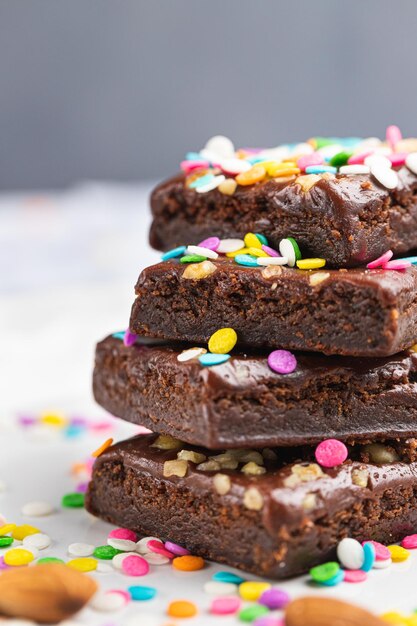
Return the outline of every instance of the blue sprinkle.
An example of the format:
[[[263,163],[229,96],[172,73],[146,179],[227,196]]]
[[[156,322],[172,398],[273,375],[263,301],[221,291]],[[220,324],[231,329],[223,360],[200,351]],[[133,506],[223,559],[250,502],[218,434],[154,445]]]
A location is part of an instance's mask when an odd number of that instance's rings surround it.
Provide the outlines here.
[[[125,331],[119,331],[114,333],[113,332],[112,337],[124,341]]]
[[[414,257],[408,257],[400,259],[406,261],[407,261],[411,263],[413,265],[417,265],[417,256],[412,256]]]
[[[76,424],[70,424],[65,430],[65,436],[68,438],[74,438],[80,436],[85,430],[85,426]]]
[[[256,236],[260,241],[263,245],[268,245],[268,241],[266,237],[263,234],[255,233]]]
[[[251,165],[255,165],[255,164],[264,162],[268,160],[265,156],[260,156],[254,155],[256,156],[249,157],[246,159],[245,160],[249,162]]]
[[[207,184],[213,180],[215,175],[211,174],[207,174],[203,176],[202,176],[190,183],[189,187],[194,189]]]
[[[178,247],[173,249],[169,251],[168,251],[162,255],[162,261],[165,261],[182,256],[185,252],[187,248],[186,246],[180,246]]]
[[[200,153],[198,152],[188,152],[185,157],[186,160],[205,160],[207,159],[203,159]]]
[[[356,137],[347,137],[339,139],[339,143],[345,148],[353,148],[355,147],[363,141],[363,139]]]
[[[322,581],[321,580],[320,585],[329,586],[335,586],[342,582],[344,578],[344,572],[341,568],[338,573],[333,577],[329,579],[326,581]]]
[[[239,263],[238,264],[250,267],[259,267],[257,262],[257,258],[255,256],[247,254],[239,254],[234,257],[235,262]]]
[[[154,598],[156,594],[156,588],[152,587],[135,585],[136,586],[131,586],[127,589],[131,596],[132,600],[139,601],[143,601],[150,600]]]
[[[218,365],[223,363],[230,359],[230,354],[221,354],[207,353],[198,357],[201,365],[205,366],[209,366]]]
[[[376,553],[375,548],[373,544],[368,542],[363,543],[364,557],[364,562],[361,568],[363,571],[368,572],[372,569],[376,558]]]
[[[223,571],[218,571],[220,572],[216,572],[212,577],[212,580],[223,582],[232,583],[238,585],[239,585],[247,580],[231,572]]]
[[[307,174],[333,173],[336,174],[337,172],[337,168],[335,167],[323,165],[312,165],[306,167],[305,172]]]

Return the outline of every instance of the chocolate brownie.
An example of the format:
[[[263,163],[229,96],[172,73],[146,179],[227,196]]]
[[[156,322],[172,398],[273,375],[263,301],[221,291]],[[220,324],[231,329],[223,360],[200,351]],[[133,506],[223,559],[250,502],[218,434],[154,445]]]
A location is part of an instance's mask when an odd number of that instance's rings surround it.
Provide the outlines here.
[[[365,264],[391,248],[396,254],[404,253],[417,246],[417,176],[404,166],[398,171],[399,183],[396,189],[388,190],[369,175],[321,177],[308,191],[297,181],[283,181],[278,178],[257,183],[250,186],[238,186],[233,195],[226,195],[215,189],[207,193],[199,193],[185,184],[186,176],[180,175],[162,183],[152,192],[151,203],[153,218],[150,234],[150,243],[155,249],[165,250],[192,242],[197,243],[209,236],[228,237],[242,237],[248,232],[260,232],[266,235],[271,245],[277,248],[281,239],[290,236],[296,239],[305,257],[322,257],[331,267],[351,267]]]
[[[135,438],[110,447],[96,460],[86,499],[87,511],[116,525],[134,530],[140,534],[157,536],[183,545],[195,554],[270,578],[284,578],[303,573],[316,564],[332,558],[338,541],[348,536],[363,540],[373,540],[389,544],[417,530],[417,462],[406,463],[395,460],[382,464],[362,462],[353,448],[348,461],[336,468],[323,469],[311,460],[312,454],[304,451],[300,461],[295,448],[280,450],[265,449],[262,454],[254,450],[227,451],[212,458],[207,450],[190,448],[163,436],[149,435]]]
[[[93,384],[95,400],[105,409],[124,420],[143,425],[156,432],[169,434],[191,444],[213,449],[223,447],[291,446],[317,443],[325,438],[333,437],[347,441],[370,441],[417,436],[417,353],[406,351],[389,358],[326,357],[320,354],[297,353],[297,369],[290,374],[280,375],[269,368],[266,354],[246,354],[235,352],[226,363],[210,367],[201,366],[197,358],[183,362],[178,361],[183,345],[134,345],[127,348],[120,339],[110,336],[97,345]]]
[[[172,340],[183,340],[191,342],[205,342],[218,328],[231,327],[237,332],[239,344],[254,347],[283,348],[355,356],[386,356],[394,354],[412,345],[417,337],[417,266],[403,271],[354,269],[348,270],[323,270],[315,272],[272,266],[261,268],[238,265],[233,259],[219,258],[214,261],[205,261],[205,267],[209,266],[204,278],[198,280],[187,278],[190,267],[173,259],[147,268],[141,274],[136,285],[136,298],[131,311],[130,329],[137,334]]]

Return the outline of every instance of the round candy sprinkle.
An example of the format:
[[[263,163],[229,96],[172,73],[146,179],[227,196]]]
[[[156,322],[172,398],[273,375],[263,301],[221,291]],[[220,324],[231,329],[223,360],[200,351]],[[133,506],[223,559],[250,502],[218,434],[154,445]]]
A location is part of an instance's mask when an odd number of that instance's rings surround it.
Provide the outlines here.
[[[221,328],[212,334],[209,340],[208,344],[208,348],[211,353],[216,354],[221,354],[221,355],[229,353],[235,346],[237,342],[237,334],[233,328]]]
[[[245,247],[233,252],[226,253],[226,256],[229,258],[236,258],[236,256],[244,254],[247,254],[249,251],[249,249]]]
[[[177,557],[172,561],[173,568],[183,571],[196,571],[204,568],[205,563],[203,558],[198,556],[188,555]]]
[[[260,241],[263,247],[264,246],[268,246],[268,240],[266,236],[261,233],[255,233],[255,235]]]
[[[227,137],[222,135],[215,135],[208,140],[204,148],[206,151],[214,153],[217,157],[228,158],[234,158],[235,153],[235,149],[233,144],[231,140]]]
[[[374,167],[379,168],[385,168],[391,170],[392,165],[390,161],[387,157],[382,154],[373,153],[365,158],[364,163],[370,167],[372,174],[372,170]]]
[[[267,361],[269,366],[271,370],[280,374],[290,374],[296,369],[297,365],[297,361],[295,356],[290,352],[286,350],[275,350],[269,354]]]
[[[22,542],[25,537],[41,532],[38,528],[29,525],[23,524],[25,525],[15,526],[11,532],[13,538]],[[0,534],[4,534],[4,531],[0,533]]]
[[[210,163],[206,160],[198,159],[194,160],[185,160],[180,163],[180,166],[181,170],[188,174],[192,172],[197,169],[205,169],[209,167]]]
[[[392,149],[394,149],[397,143],[402,140],[402,135],[400,130],[398,126],[394,125],[391,125],[387,127],[386,132],[386,139],[387,141],[390,145]]]
[[[123,339],[123,344],[127,347],[129,347],[135,344],[137,337],[138,336],[134,333],[128,328],[125,332]]]
[[[236,585],[240,585],[242,583],[246,580],[240,576],[228,571],[219,571],[212,576],[212,580],[221,582],[232,583]]]
[[[269,609],[265,606],[256,604],[246,607],[239,612],[239,619],[244,622],[252,622],[256,619],[268,613],[269,613]]]
[[[45,557],[38,559],[36,563],[38,565],[40,564],[57,563],[63,564],[65,562],[61,559],[56,557]]]
[[[84,543],[73,543],[68,546],[68,554],[75,557],[87,557],[93,555],[95,549],[93,545]]]
[[[243,600],[250,601],[257,601],[263,593],[267,590],[271,588],[271,583],[252,581],[245,581],[239,585],[239,594]]]
[[[405,163],[408,169],[413,173],[417,175],[417,152],[414,152],[407,155]]]
[[[391,153],[393,154],[388,155],[388,159],[389,159],[393,167],[400,167],[404,165],[406,161],[407,153]]]
[[[165,548],[172,553],[178,556],[181,556],[190,555],[190,552],[185,548],[175,543],[166,540],[165,544]]]
[[[239,609],[241,605],[241,600],[236,596],[223,596],[225,597],[215,598],[212,602],[210,608],[210,612],[215,615],[228,615],[236,613]]]
[[[369,166],[362,164],[353,164],[349,165],[345,165],[339,168],[339,174],[350,175],[369,174],[370,170]]]
[[[346,165],[349,159],[352,155],[352,152],[341,151],[331,157],[329,164],[334,167],[339,168]]]
[[[220,243],[220,239],[217,237],[209,237],[198,244],[198,248],[199,247],[207,249],[214,251],[217,251],[217,247],[218,248]]]
[[[154,587],[144,586],[135,586],[137,585],[128,587],[128,591],[130,595],[132,600],[137,601],[145,601],[153,599],[155,596],[157,591]]]
[[[408,268],[412,265],[410,261],[403,259],[397,259],[399,260],[395,260],[389,261],[383,264],[382,269],[387,270],[404,270]]]
[[[206,193],[215,189],[222,183],[227,179],[225,177],[222,173],[221,175],[213,176],[213,178],[209,181],[204,184],[200,184],[196,187],[195,191],[198,193]]]
[[[236,176],[236,181],[239,185],[243,186],[252,185],[263,180],[266,175],[266,171],[264,167],[260,164],[256,164],[245,172],[241,173]]]
[[[263,266],[276,265],[287,265],[288,263],[288,259],[287,257],[279,256],[275,256],[273,257],[258,257],[257,260],[257,265]]]
[[[305,170],[308,166],[322,165],[324,161],[323,156],[319,153],[315,152],[313,153],[301,156],[297,161],[297,165],[300,170]]]
[[[121,539],[128,540],[132,541],[136,543],[137,539],[137,537],[136,533],[128,529],[122,528],[116,528],[109,532],[108,538]]]
[[[32,552],[23,548],[12,548],[4,554],[4,564],[11,566],[20,566],[27,565],[34,560],[34,556]]]
[[[396,562],[400,562],[404,561],[408,559],[410,555],[410,552],[406,549],[400,546],[396,545],[391,545],[387,547],[390,552],[392,561],[395,563]]]
[[[193,348],[187,349],[181,352],[177,357],[177,361],[181,362],[185,362],[196,358],[208,352],[205,348],[195,347]]]
[[[85,497],[83,493],[78,493],[69,493],[64,495],[61,502],[62,506],[66,508],[80,508],[84,507]]]
[[[132,576],[143,576],[149,573],[149,565],[147,561],[142,557],[138,555],[128,555],[122,562],[121,568],[123,572],[127,575]]]
[[[22,514],[26,516],[36,517],[47,516],[51,514],[54,510],[51,504],[47,502],[41,501],[34,501],[26,504],[22,507]]]
[[[222,240],[221,239],[216,251],[219,253],[224,254],[236,252],[244,248],[244,241],[241,239],[235,239],[231,238]]]
[[[13,543],[14,539],[12,537],[8,536],[0,536],[0,548],[8,547],[9,546]]]
[[[265,605],[271,610],[282,609],[287,605],[290,600],[288,593],[280,589],[272,587],[262,593],[259,599],[259,603]]]
[[[209,594],[213,595],[224,596],[229,596],[235,594],[237,590],[236,584],[228,582],[223,582],[211,580],[204,584],[204,591]]]
[[[389,250],[373,261],[367,264],[367,269],[374,269],[380,267],[392,259],[393,253],[391,250]]]
[[[38,550],[42,550],[48,548],[51,544],[51,538],[46,534],[40,533],[36,533],[32,535],[29,535],[23,539],[23,545],[30,549],[34,548]]]
[[[305,270],[318,269],[324,267],[326,263],[325,259],[319,258],[309,258],[307,259],[303,259],[297,260],[296,264],[299,269]]]
[[[160,539],[156,537],[149,536],[141,538],[137,543],[136,546],[136,551],[141,554],[145,554],[149,552],[148,545],[149,541],[153,540],[160,541]]]
[[[288,260],[288,264],[290,267],[294,267],[297,260],[301,260],[301,253],[297,243],[293,238],[289,237],[280,241],[279,247],[279,251],[282,257],[286,257]]]
[[[244,237],[244,243],[245,247],[250,248],[256,248],[261,249],[262,245],[262,243],[259,237],[253,233],[247,233]]]
[[[274,249],[267,245],[263,244],[262,246],[262,250],[267,254],[272,257],[278,257],[280,256],[278,252]]]
[[[103,592],[99,591],[99,592],[95,594],[90,602],[89,606],[94,609],[98,611],[105,612],[110,612],[118,610],[122,608],[127,604],[125,596],[123,594],[112,591]]]
[[[83,557],[79,558],[75,558],[67,562],[67,566],[71,568],[81,572],[85,572],[94,571],[97,567],[97,560],[93,558],[89,557]]]
[[[315,453],[315,457],[317,461],[322,467],[331,468],[342,464],[347,459],[348,451],[344,443],[335,439],[329,439],[321,442],[316,448]]]
[[[382,186],[390,190],[395,188],[398,186],[399,180],[397,172],[385,166],[385,165],[376,164],[371,166],[371,173]]]
[[[364,545],[364,543],[370,543],[374,546],[375,550],[375,553],[376,561],[383,561],[391,558],[391,554],[386,546],[378,542],[374,541],[370,541],[366,542],[363,542],[362,545]]]
[[[148,547],[151,552],[157,554],[164,556],[170,559],[174,558],[175,555],[167,550],[164,545],[161,541],[153,540],[152,540],[148,542]]]
[[[306,174],[312,174],[331,173],[336,174],[337,172],[337,168],[335,167],[323,165],[315,165],[313,166],[307,166],[305,170]]]
[[[5,524],[0,527],[0,535],[3,536],[8,534],[15,530],[17,527],[17,525],[12,523],[8,524]]]
[[[188,186],[192,189],[196,189],[200,186],[204,187],[208,184],[212,183],[215,177],[212,173],[209,173],[202,176],[199,176],[190,182]]]
[[[129,556],[135,556],[138,554],[135,552],[119,552],[112,558],[112,562],[113,566],[117,569],[122,569],[122,564],[125,558]]]
[[[195,604],[189,601],[185,600],[177,600],[171,602],[168,606],[167,610],[167,614],[172,617],[185,618],[194,617],[197,613],[197,608]]]
[[[364,542],[363,546],[364,556],[364,560],[363,564],[361,568],[363,571],[367,572],[371,570],[375,562],[376,558],[376,552],[375,548],[373,544],[369,542]]]
[[[313,567],[309,572],[312,579],[316,582],[321,584],[334,578],[338,574],[340,570],[340,565],[336,562],[329,562]]]
[[[352,538],[344,538],[339,543],[337,547],[337,557],[344,568],[350,570],[360,570],[364,562],[364,550],[360,542]]]
[[[335,586],[339,584],[343,581],[344,577],[344,572],[341,568],[338,573],[333,577],[332,578],[322,582],[321,584],[328,587]]]
[[[392,565],[392,560],[390,557],[389,559],[381,560],[377,560],[374,562],[373,569],[384,569]]]
[[[252,626],[285,626],[285,624],[283,620],[274,616],[269,615],[265,615],[256,619],[252,624]]]
[[[136,547],[136,543],[137,542],[125,539],[120,539],[109,537],[107,540],[107,544],[120,551],[127,552],[135,551]]]
[[[356,570],[346,570],[344,573],[344,579],[343,577],[344,582],[353,583],[357,583],[365,581],[367,578],[367,574],[364,570],[360,569]]]
[[[116,555],[120,554],[120,551],[109,545],[102,545],[104,546],[100,546],[96,547],[93,553],[93,556],[98,559],[105,560],[109,560],[113,559]]]
[[[161,257],[162,261],[167,261],[173,258],[176,258],[182,256],[186,251],[186,246],[180,246],[164,253]]]
[[[210,366],[219,365],[225,362],[230,359],[230,354],[218,354],[208,353],[202,355],[198,358],[201,365],[206,366]]]
[[[113,442],[113,438],[108,438],[107,440],[103,442],[103,444],[93,452],[91,456],[95,458],[97,458],[106,450],[111,446]]]
[[[183,263],[199,263],[206,260],[206,256],[196,255],[190,255],[188,254],[182,257],[181,256],[180,262]]]
[[[155,565],[164,565],[169,563],[171,559],[163,555],[150,552],[142,556],[147,560],[148,564]]]
[[[250,163],[242,159],[234,158],[227,159],[221,160],[220,166],[223,173],[229,176],[236,176],[241,173],[248,171],[251,167]]]
[[[236,262],[241,265],[251,267],[255,267],[258,265],[258,261],[257,263],[259,257],[256,257],[252,255],[246,254],[239,254],[234,257]]]
[[[247,252],[250,256],[261,257],[266,257],[268,256],[267,253],[262,250],[262,248],[258,248],[250,247],[248,249],[247,247]]]
[[[405,537],[404,538],[401,542],[401,547],[402,547],[408,550],[413,549],[417,549],[417,534],[413,534]]]
[[[208,248],[200,247],[202,246],[189,245],[187,248],[186,254],[189,255],[194,255],[201,256],[207,258],[213,259],[214,260],[218,258],[218,253],[213,250]]]

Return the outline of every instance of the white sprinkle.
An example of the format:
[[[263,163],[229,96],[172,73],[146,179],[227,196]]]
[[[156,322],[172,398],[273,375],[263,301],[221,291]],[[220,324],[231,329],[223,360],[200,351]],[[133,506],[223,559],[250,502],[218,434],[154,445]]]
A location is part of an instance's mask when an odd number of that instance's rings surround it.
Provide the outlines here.
[[[390,169],[392,168],[392,164],[390,160],[385,156],[381,154],[372,154],[365,158],[364,164],[371,168],[371,172],[373,167],[384,167]]]
[[[46,534],[40,533],[37,533],[24,537],[23,542],[23,546],[30,548],[34,548],[40,550],[48,548],[51,544],[51,538]]]
[[[146,554],[150,552],[150,551],[147,546],[148,542],[152,540],[153,541],[154,540],[160,542],[160,539],[156,537],[150,536],[140,539],[136,544],[136,551],[140,554]]]
[[[217,135],[210,138],[207,142],[204,148],[201,152],[203,155],[205,150],[215,155],[219,158],[231,158],[235,156],[235,149],[232,141],[228,138],[222,135]]]
[[[225,239],[221,240],[217,250],[218,253],[226,254],[227,253],[235,252],[245,247],[243,239],[234,238]]]
[[[373,565],[373,569],[384,569],[389,567],[392,563],[392,559],[390,558],[382,560],[375,560],[374,564]]]
[[[370,172],[370,167],[367,165],[357,164],[354,164],[350,165],[345,165],[340,167],[339,169],[339,173],[342,174],[348,175],[369,174]]]
[[[53,513],[54,509],[50,503],[42,501],[34,501],[27,503],[23,506],[21,511],[23,515],[33,517],[38,517],[47,516]]]
[[[163,555],[155,553],[149,552],[145,554],[144,553],[143,557],[149,564],[154,565],[164,565],[170,562],[169,558]]]
[[[275,265],[287,265],[288,263],[288,258],[284,256],[280,256],[282,257],[257,257],[257,264],[262,266]]]
[[[177,356],[177,360],[180,362],[185,362],[194,359],[203,354],[207,353],[207,350],[204,348],[194,347],[196,348],[191,348],[183,351]]]
[[[94,545],[83,543],[73,543],[68,546],[68,554],[75,557],[87,557],[92,555],[94,551],[95,547]]]
[[[337,550],[337,556],[341,564],[345,569],[352,570],[362,569],[361,568],[364,562],[364,551],[362,545],[356,540],[352,538],[344,538],[338,543]]]
[[[98,611],[105,612],[110,612],[118,610],[122,608],[126,605],[126,601],[125,597],[121,594],[116,592],[103,592],[99,591],[99,592],[95,594],[90,603],[89,606],[94,609]]]
[[[291,151],[291,154],[296,155],[305,155],[312,154],[314,151],[313,145],[303,142],[295,145]]]
[[[417,175],[417,152],[414,152],[407,155],[405,163],[408,169],[412,172]]]
[[[396,171],[388,168],[385,166],[381,166],[376,164],[376,165],[371,166],[371,173],[381,185],[388,189],[393,189],[397,187],[399,180],[398,175]]]
[[[317,152],[322,155],[324,159],[328,159],[329,160],[337,154],[342,151],[343,151],[343,146],[339,144],[331,144],[318,149]]]
[[[100,561],[98,561],[96,570],[95,571],[102,574],[106,574],[114,571],[114,568],[108,563]]]
[[[294,268],[296,261],[296,257],[294,248],[291,242],[287,239],[282,239],[279,245],[279,251],[282,257],[286,257],[289,266]]]
[[[133,551],[136,549],[136,542],[130,540],[113,538],[108,538],[107,540],[107,544],[118,550],[120,550],[124,552]]]
[[[113,557],[112,562],[113,566],[117,569],[121,569],[123,560],[128,556],[135,555],[136,557],[137,552],[126,552],[118,554],[117,554]]]
[[[197,255],[204,256],[210,259],[215,259],[219,258],[217,252],[201,246],[191,245],[190,244],[187,248],[186,253],[192,255]]]
[[[232,176],[248,171],[253,166],[249,162],[243,159],[233,158],[227,159],[221,159],[219,163],[223,171]]]
[[[206,193],[215,189],[223,182],[227,179],[226,178],[223,174],[215,176],[210,181],[205,184],[199,186],[194,189],[198,193]]]
[[[217,581],[209,581],[204,584],[204,590],[207,594],[216,595],[233,595],[237,593],[237,585],[230,583],[223,582]]]

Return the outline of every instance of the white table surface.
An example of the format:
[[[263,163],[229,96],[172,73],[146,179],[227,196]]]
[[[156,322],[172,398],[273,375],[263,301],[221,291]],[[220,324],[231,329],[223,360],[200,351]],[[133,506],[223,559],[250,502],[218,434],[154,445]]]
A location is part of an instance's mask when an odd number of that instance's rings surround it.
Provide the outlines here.
[[[159,255],[147,246],[147,233],[150,220],[147,205],[148,185],[133,187],[89,183],[63,193],[0,195],[0,372],[0,481],[6,485],[0,496],[0,513],[9,521],[34,524],[53,538],[53,545],[41,555],[66,556],[67,545],[78,540],[99,545],[104,543],[111,526],[90,517],[85,511],[60,509],[61,496],[74,488],[74,478],[69,471],[72,463],[85,460],[104,438],[103,434],[86,434],[70,440],[50,427],[22,429],[15,417],[20,414],[36,415],[45,410],[58,411],[68,415],[88,416],[92,420],[106,417],[105,412],[95,405],[90,391],[94,343],[108,333],[126,328],[133,295],[133,287],[141,267],[158,260]],[[127,624],[136,615],[135,625],[146,626],[185,623],[195,626],[243,623],[232,617],[223,618],[210,616],[208,610],[211,598],[201,589],[215,571],[229,569],[210,564],[205,570],[193,573],[175,572],[170,566],[152,567],[148,577],[134,579],[118,573],[93,575],[104,589],[125,589],[133,583],[157,587],[157,597],[149,602],[133,603],[117,613],[103,614],[87,608],[74,619],[81,624]],[[372,571],[363,584],[342,584],[335,588],[323,590],[308,585],[306,577],[278,584],[294,597],[312,593],[348,599],[379,612],[395,609],[410,612],[417,607],[417,555],[413,554],[408,561],[385,570]],[[181,598],[193,600],[199,607],[199,616],[188,620],[174,620],[165,616],[168,601]],[[39,519],[25,519],[21,513],[22,504],[35,499],[47,500],[55,505],[57,512],[50,517]],[[136,432],[133,427],[114,419],[113,436],[123,438]]]

